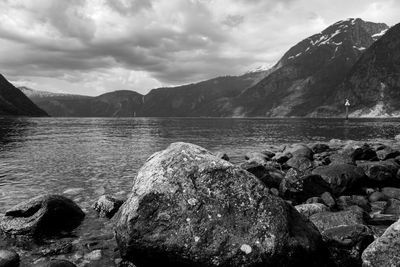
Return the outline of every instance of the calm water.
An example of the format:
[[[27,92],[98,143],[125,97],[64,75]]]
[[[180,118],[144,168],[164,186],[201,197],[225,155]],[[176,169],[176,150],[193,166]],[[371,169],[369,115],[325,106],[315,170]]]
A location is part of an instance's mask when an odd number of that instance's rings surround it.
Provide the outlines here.
[[[163,149],[172,142],[182,141],[195,143],[214,151],[224,150],[235,159],[243,156],[246,151],[258,150],[269,145],[298,142],[327,141],[333,138],[359,140],[391,139],[400,132],[400,119],[370,120],[352,120],[348,122],[338,119],[231,119],[187,118],[133,118],[129,119],[93,118],[80,119],[72,118],[0,118],[0,213],[20,201],[42,193],[65,193],[79,203],[86,210],[98,196],[105,193],[111,193],[124,197],[130,189],[138,168],[142,165],[146,158],[156,151]]]

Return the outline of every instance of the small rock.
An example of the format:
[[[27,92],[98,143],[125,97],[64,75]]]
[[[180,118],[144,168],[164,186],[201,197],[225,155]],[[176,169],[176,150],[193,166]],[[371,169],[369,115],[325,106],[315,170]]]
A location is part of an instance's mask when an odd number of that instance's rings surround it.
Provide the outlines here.
[[[400,188],[389,187],[385,187],[381,189],[381,192],[388,198],[392,198],[399,199],[400,201]]]
[[[336,206],[336,202],[335,200],[329,192],[325,192],[321,195],[322,203],[323,203],[328,207],[331,209],[335,207]]]
[[[311,148],[313,152],[317,154],[320,153],[325,152],[330,150],[330,148],[327,144],[319,143],[314,145],[313,144],[312,148]]]
[[[317,213],[329,211],[329,208],[323,204],[319,203],[315,203],[313,204],[306,204],[296,205],[295,207],[298,212],[308,218],[309,217],[312,215]]]
[[[90,261],[97,261],[101,259],[102,257],[102,251],[100,250],[95,250],[89,253],[84,255],[84,259]]]
[[[230,159],[228,155],[224,152],[218,152],[215,154],[216,156],[217,157],[224,160],[229,161]]]
[[[100,217],[103,217],[112,218],[114,215],[118,210],[123,203],[123,201],[115,198],[109,195],[103,195],[94,203],[93,208],[98,212]]]
[[[307,199],[305,203],[306,204],[310,204],[319,203],[324,204],[323,200],[319,197],[312,197],[308,199]]]
[[[377,192],[373,192],[368,198],[370,202],[383,201],[387,200],[389,198],[384,194],[382,192],[376,191]]]
[[[16,252],[7,250],[0,250],[0,267],[18,267],[20,263],[20,258],[19,256]]]
[[[337,198],[336,203],[339,210],[344,210],[348,208],[349,207],[356,205],[362,208],[364,211],[369,212],[370,210],[370,206],[368,201],[366,197],[365,196],[361,196],[353,195],[351,196],[339,196],[341,197]]]
[[[371,212],[372,214],[377,213],[383,213],[387,206],[387,201],[375,201],[370,203],[371,208]]]
[[[52,259],[48,264],[46,267],[76,267],[76,265],[69,261],[60,259]]]
[[[317,227],[321,232],[331,228],[334,228],[339,226],[348,225],[348,226],[360,224],[364,224],[364,215],[362,212],[353,210],[345,210],[347,211],[331,212],[323,212],[314,214],[308,218],[317,226]]]
[[[246,254],[250,254],[252,251],[252,250],[251,246],[247,245],[248,244],[243,244],[240,249]]]
[[[286,163],[289,167],[295,168],[301,171],[305,171],[314,167],[314,165],[312,161],[308,158],[301,156],[297,156],[289,159]]]
[[[399,219],[400,213],[400,200],[394,199],[389,199],[389,202],[388,200],[387,205],[383,213],[384,214],[389,214],[397,216],[397,219]]]

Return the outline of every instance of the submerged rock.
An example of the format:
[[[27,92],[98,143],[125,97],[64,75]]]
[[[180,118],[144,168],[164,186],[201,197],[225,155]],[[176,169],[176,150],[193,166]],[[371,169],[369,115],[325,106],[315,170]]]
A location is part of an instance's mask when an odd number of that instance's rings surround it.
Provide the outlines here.
[[[0,267],[18,267],[20,264],[20,258],[18,254],[16,252],[7,250],[0,250]]]
[[[123,203],[123,201],[115,198],[109,195],[103,195],[94,203],[93,208],[98,212],[100,217],[103,217],[112,218],[114,215],[118,210]]]
[[[363,266],[368,267],[393,266],[399,266],[400,258],[400,221],[398,221],[393,224],[385,231],[381,237],[379,237],[366,248],[362,254],[362,260]]]
[[[5,215],[0,222],[0,229],[7,234],[14,234],[19,235],[24,234],[31,235],[52,234],[56,234],[62,231],[70,231],[77,227],[83,219],[85,215],[83,211],[71,200],[65,197],[58,195],[42,195],[21,203],[6,211]]]
[[[320,175],[330,186],[333,194],[340,195],[347,191],[351,190],[357,183],[365,177],[365,173],[361,168],[348,164],[333,164],[326,166],[321,166],[314,169],[312,173],[315,174]]]
[[[129,260],[139,266],[298,266],[304,264],[308,266],[327,266],[325,249],[317,229],[291,206],[281,199],[267,193],[267,188],[252,175],[242,169],[216,157],[206,150],[196,145],[185,143],[173,143],[166,150],[153,154],[140,170],[135,180],[131,195],[117,214],[116,237],[123,260]]]

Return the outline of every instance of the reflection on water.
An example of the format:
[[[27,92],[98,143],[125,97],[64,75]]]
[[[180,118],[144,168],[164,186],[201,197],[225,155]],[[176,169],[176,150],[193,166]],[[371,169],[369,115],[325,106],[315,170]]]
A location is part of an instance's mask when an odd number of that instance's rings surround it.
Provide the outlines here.
[[[169,143],[180,141],[196,143],[213,151],[224,150],[235,160],[249,150],[261,149],[267,145],[298,142],[327,141],[333,138],[338,139],[368,140],[375,139],[391,139],[400,132],[399,119],[375,120],[351,120],[347,122],[339,119],[221,119],[199,118],[133,118],[129,119],[97,118],[78,119],[74,118],[0,118],[0,201],[1,213],[7,208],[23,200],[41,193],[63,193],[66,189],[77,188],[68,192],[80,205],[87,208],[100,194],[109,193],[124,195],[129,191],[134,177],[138,169],[151,154],[166,147]]]

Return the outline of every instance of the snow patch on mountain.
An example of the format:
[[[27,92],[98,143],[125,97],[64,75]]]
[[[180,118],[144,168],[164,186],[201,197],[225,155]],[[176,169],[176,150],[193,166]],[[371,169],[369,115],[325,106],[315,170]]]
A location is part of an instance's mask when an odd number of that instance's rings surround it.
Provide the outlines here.
[[[385,29],[380,32],[371,36],[375,41],[377,40],[385,34],[388,30],[389,29]]]

